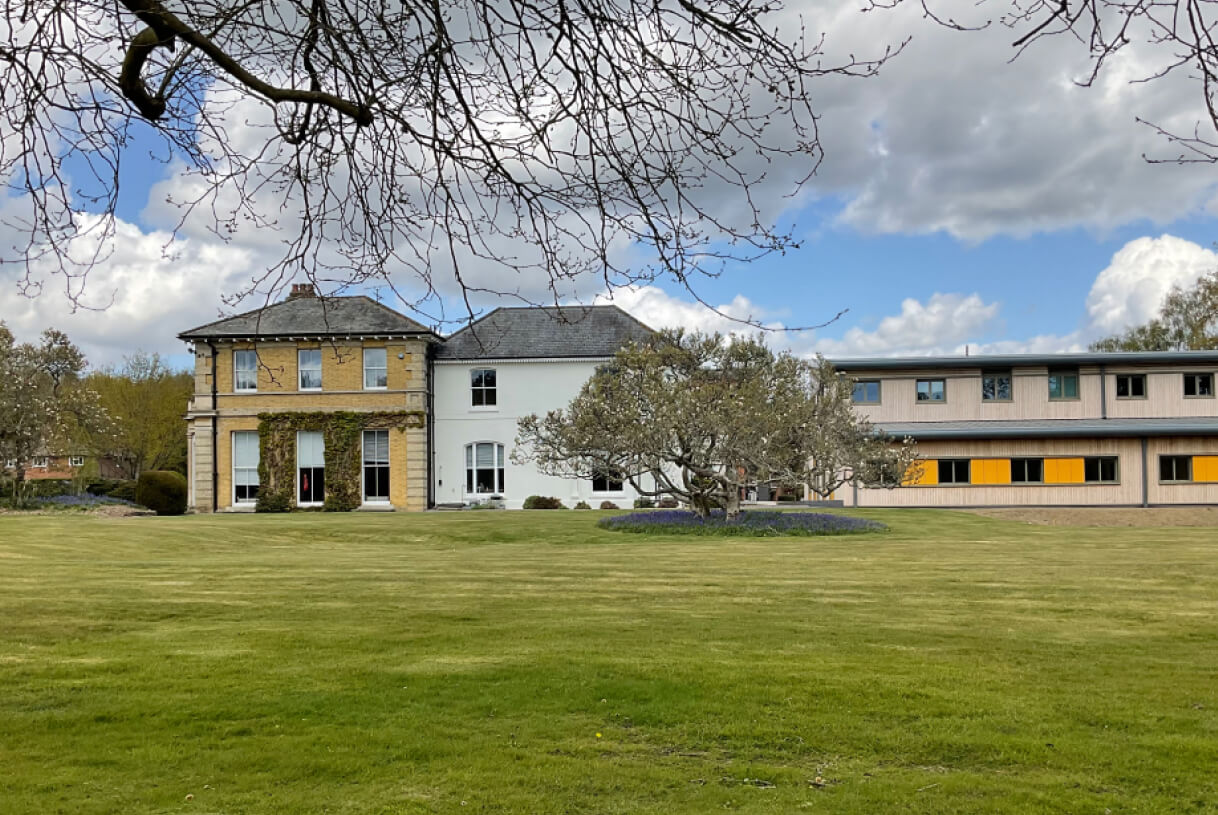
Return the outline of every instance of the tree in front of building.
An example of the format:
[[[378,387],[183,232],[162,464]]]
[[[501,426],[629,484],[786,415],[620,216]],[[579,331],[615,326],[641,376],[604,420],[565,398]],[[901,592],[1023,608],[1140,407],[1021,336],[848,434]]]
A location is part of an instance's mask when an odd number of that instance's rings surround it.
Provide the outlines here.
[[[880,438],[851,408],[849,380],[841,379],[827,362],[802,360],[787,353],[775,354],[759,339],[673,331],[661,333],[647,345],[630,345],[594,374],[568,408],[520,419],[514,461],[534,461],[544,474],[590,479],[605,474],[624,479],[643,497],[676,497],[702,516],[722,507],[731,518],[739,514],[741,492],[751,483],[776,480],[815,484],[816,492],[844,482],[855,472],[864,477],[883,472],[903,473],[914,457],[912,442]]]
[[[94,448],[110,456],[128,479],[136,479],[145,470],[167,470],[185,474],[187,456],[185,414],[193,388],[191,373],[171,370],[158,355],[140,352],[125,358],[121,367],[103,369],[88,375],[86,384],[96,392],[112,420],[112,429],[94,442]]]
[[[1211,350],[1218,349],[1218,270],[1213,270],[1200,278],[1193,286],[1186,288],[1175,286],[1165,298],[1157,316],[1146,323],[1129,329],[1124,333],[1105,338],[1092,344],[1091,349],[1097,351],[1150,351]]]
[[[38,343],[18,343],[4,324],[0,322],[0,460],[16,462],[13,496],[14,503],[20,505],[26,502],[24,466],[37,455],[46,455],[48,451],[67,447],[83,436],[94,436],[103,433],[109,418],[94,393],[81,382],[86,360],[79,349],[61,332],[51,329],[44,331]]]

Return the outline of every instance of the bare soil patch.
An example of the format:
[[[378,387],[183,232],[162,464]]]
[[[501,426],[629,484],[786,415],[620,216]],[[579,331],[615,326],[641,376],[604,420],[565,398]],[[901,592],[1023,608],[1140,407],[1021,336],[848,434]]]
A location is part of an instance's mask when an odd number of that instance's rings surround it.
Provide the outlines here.
[[[965,510],[971,513],[993,518],[1047,526],[1151,527],[1203,527],[1218,526],[1218,506],[1189,506],[1183,507],[1030,507]]]

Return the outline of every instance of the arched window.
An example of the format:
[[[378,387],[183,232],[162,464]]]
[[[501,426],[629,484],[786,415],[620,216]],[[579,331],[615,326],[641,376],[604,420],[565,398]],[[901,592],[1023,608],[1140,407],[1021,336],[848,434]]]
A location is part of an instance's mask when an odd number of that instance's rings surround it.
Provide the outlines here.
[[[504,470],[505,464],[504,445],[491,442],[479,442],[465,445],[466,480],[466,494],[485,494],[502,493],[504,489]]]

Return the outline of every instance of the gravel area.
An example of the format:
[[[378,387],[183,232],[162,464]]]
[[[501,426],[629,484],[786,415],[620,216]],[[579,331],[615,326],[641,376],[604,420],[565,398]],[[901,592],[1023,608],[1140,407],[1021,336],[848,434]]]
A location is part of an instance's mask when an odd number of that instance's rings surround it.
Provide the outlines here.
[[[1124,507],[1041,507],[965,510],[976,514],[999,519],[1048,526],[1156,527],[1218,527],[1218,506],[1204,506],[1132,508]]]

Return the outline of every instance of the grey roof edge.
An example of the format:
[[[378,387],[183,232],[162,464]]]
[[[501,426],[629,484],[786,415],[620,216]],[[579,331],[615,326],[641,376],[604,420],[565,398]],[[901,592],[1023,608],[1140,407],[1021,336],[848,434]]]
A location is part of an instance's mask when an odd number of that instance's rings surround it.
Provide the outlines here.
[[[836,368],[845,371],[940,368],[994,368],[1044,365],[1049,367],[1106,364],[1218,364],[1218,351],[1157,351],[1153,352],[1083,352],[1067,353],[948,356],[835,358],[828,361]]]
[[[281,300],[276,302],[243,312],[227,316],[179,333],[176,337],[182,341],[216,339],[231,339],[248,336],[259,336],[243,332],[227,334],[206,331],[205,330],[226,322],[251,316],[289,301]],[[336,295],[324,296],[316,295],[317,300],[361,299],[397,317],[419,325],[419,329],[399,331],[393,330],[383,330],[364,332],[369,335],[386,336],[392,335],[409,336],[429,336],[439,340],[443,339],[437,332],[424,326],[411,318],[365,295]],[[303,333],[295,332],[290,333],[276,332],[260,336],[296,336],[342,337],[356,335],[361,332],[343,331],[311,331]]]
[[[572,304],[536,306],[500,306],[495,308],[464,326],[443,337],[445,341],[450,340],[462,333],[473,329],[499,312],[510,311],[560,310],[567,309],[587,311],[593,309],[613,309],[649,332],[654,334],[656,331],[617,305],[612,303],[604,304]]]
[[[919,427],[917,423],[883,422],[872,424],[876,430],[893,437],[908,437],[918,440],[961,439],[1058,438],[1114,438],[1180,436],[1218,436],[1218,416],[1210,421],[1198,421],[1193,419],[1152,421],[1111,419],[1105,420],[1049,420],[1057,423],[1015,423],[998,426],[987,426],[982,423],[926,423],[926,427]]]
[[[448,344],[468,332],[476,332],[479,326],[496,315],[505,312],[519,312],[556,311],[561,312],[565,310],[587,314],[593,310],[612,310],[647,333],[653,335],[658,332],[616,304],[612,303],[594,304],[572,303],[568,304],[518,306],[499,306],[442,338],[438,353],[438,359],[451,362],[464,361],[493,360],[526,359],[518,354],[506,354],[492,355],[483,353],[475,356],[446,356]],[[581,359],[605,358],[610,355],[600,352],[592,354],[565,354],[560,357],[548,353],[544,358]],[[579,321],[569,321],[573,324]]]

